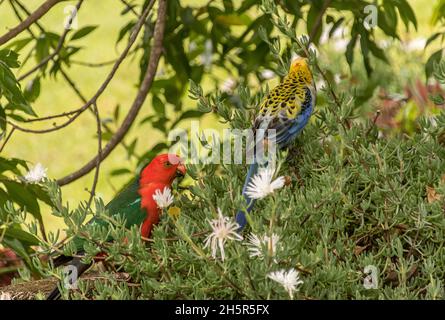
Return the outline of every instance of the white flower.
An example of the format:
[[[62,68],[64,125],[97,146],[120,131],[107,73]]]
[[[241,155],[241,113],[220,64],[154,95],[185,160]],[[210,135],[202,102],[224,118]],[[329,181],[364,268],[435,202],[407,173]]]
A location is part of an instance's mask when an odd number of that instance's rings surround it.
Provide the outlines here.
[[[213,48],[212,41],[209,39],[208,38],[205,42],[204,47],[204,51],[200,56],[202,64],[208,69],[211,66],[212,62]]]
[[[153,198],[157,204],[158,207],[161,208],[165,208],[169,206],[173,203],[173,197],[170,188],[167,187],[166,186],[162,192],[158,189],[156,190],[154,196],[153,194]]]
[[[236,85],[236,81],[232,78],[228,78],[222,83],[221,87],[221,91],[224,92],[230,93],[231,92],[235,89]]]
[[[276,76],[275,75],[275,74],[272,70],[266,69],[265,70],[261,72],[261,77],[266,80],[271,79]]]
[[[10,294],[10,293],[5,292],[1,292],[0,296],[0,300],[12,300],[12,298]]]
[[[411,52],[412,51],[419,51],[424,50],[426,42],[426,39],[424,38],[416,38],[412,40],[404,43],[403,44],[403,45],[407,51]]]
[[[293,299],[293,293],[298,290],[298,286],[303,283],[303,281],[299,279],[299,272],[292,268],[288,271],[287,272],[283,269],[279,271],[271,272],[268,275],[269,278],[281,284],[284,288],[289,294],[290,298]]]
[[[43,167],[44,166],[40,163],[37,163],[34,167],[30,169],[24,177],[25,180],[30,183],[36,183],[40,182],[45,178],[47,177],[46,173],[47,169]]]
[[[274,256],[276,252],[278,241],[279,243],[280,237],[276,234],[274,232],[270,238],[268,235],[258,236],[252,233],[251,233],[248,238],[249,243],[247,244],[250,258],[257,257],[261,259],[264,257],[263,248],[266,247],[271,256]]]
[[[348,40],[344,39],[336,39],[333,44],[334,48],[335,51],[339,51],[341,52],[345,50],[346,50],[347,44],[348,44]]]
[[[273,181],[274,170],[269,167],[265,169],[261,169],[252,179],[249,183],[246,189],[246,195],[253,199],[259,199],[263,198],[272,193],[277,189],[284,187],[285,180],[283,176],[279,177]]]
[[[224,245],[227,240],[236,240],[238,241],[243,240],[242,236],[237,233],[239,226],[236,222],[232,222],[229,217],[224,217],[220,209],[218,207],[218,218],[216,219],[208,220],[212,228],[212,233],[205,239],[205,243],[204,248],[210,246],[212,252],[211,254],[213,258],[216,258],[218,247],[221,253],[221,258],[223,262],[225,258]]]

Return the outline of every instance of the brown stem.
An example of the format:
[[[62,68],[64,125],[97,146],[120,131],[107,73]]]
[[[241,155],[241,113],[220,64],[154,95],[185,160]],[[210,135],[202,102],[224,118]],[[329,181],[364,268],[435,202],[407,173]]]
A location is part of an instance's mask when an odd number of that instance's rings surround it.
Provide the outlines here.
[[[6,145],[10,139],[12,135],[15,130],[16,129],[12,128],[7,136],[5,140],[0,148],[0,154],[3,151]]]
[[[128,113],[121,126],[104,148],[101,156],[96,156],[81,168],[78,170],[62,178],[57,181],[60,186],[62,186],[72,182],[87,174],[95,167],[98,157],[101,162],[107,157],[122,140],[131,126],[139,112],[149,92],[154,79],[162,52],[166,17],[166,0],[160,0],[159,3],[158,14],[154,34],[154,43],[150,55],[149,63],[143,80],[138,93]]]
[[[87,211],[91,206],[91,205],[93,198],[94,198],[97,185],[99,176],[100,164],[101,164],[100,159],[102,155],[102,132],[101,121],[99,111],[97,104],[94,104],[93,107],[94,113],[96,118],[96,122],[98,139],[98,149],[96,165],[96,169],[95,171],[93,183],[91,188],[90,195],[87,205]]]
[[[0,45],[4,44],[22,32],[27,29],[44,15],[55,5],[60,2],[66,0],[47,0],[38,8],[22,22],[2,36],[0,38]]]

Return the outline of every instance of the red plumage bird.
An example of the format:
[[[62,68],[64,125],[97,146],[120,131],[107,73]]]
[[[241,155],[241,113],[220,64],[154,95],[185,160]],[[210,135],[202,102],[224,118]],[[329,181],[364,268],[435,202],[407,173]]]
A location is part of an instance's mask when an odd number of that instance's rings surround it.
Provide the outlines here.
[[[107,204],[106,208],[110,217],[124,217],[126,222],[125,228],[129,228],[135,225],[140,225],[141,237],[149,238],[151,234],[153,227],[159,222],[161,211],[153,197],[158,189],[161,193],[165,187],[170,188],[175,178],[185,175],[186,169],[181,159],[177,155],[171,154],[163,154],[154,158],[130,184],[126,187],[113,199]],[[74,266],[77,270],[78,277],[92,265],[81,263],[79,256],[83,255],[83,247],[85,240],[77,237],[72,240],[75,244],[77,251],[76,257],[72,257],[61,255],[53,260],[54,266],[67,265]],[[60,298],[60,293],[57,287],[47,296],[50,300]],[[89,223],[99,225],[106,226],[108,222],[94,217]]]

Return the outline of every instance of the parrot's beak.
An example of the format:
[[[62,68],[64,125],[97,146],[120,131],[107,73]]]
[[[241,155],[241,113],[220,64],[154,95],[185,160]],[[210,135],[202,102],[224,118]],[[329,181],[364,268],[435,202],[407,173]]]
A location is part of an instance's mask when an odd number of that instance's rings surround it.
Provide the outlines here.
[[[176,172],[176,177],[184,177],[186,173],[186,169],[184,164],[180,163],[177,167]]]

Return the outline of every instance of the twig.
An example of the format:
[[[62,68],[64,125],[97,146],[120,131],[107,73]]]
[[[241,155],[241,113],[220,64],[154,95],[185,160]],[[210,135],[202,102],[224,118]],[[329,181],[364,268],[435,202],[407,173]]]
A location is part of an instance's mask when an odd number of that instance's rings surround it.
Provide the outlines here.
[[[368,129],[365,135],[366,136],[368,136],[372,129],[376,124],[377,120],[381,114],[381,112],[382,111],[378,110],[376,112],[372,123]]]
[[[65,29],[58,42],[57,46],[53,52],[41,61],[34,67],[29,71],[23,75],[18,78],[18,82],[23,80],[38,70],[42,67],[46,65],[49,61],[54,59],[54,57],[58,55],[63,47],[63,45],[67,35],[71,29],[68,26],[71,26],[73,20],[77,14],[84,0],[79,0],[79,1],[76,6],[76,11],[73,11],[73,12],[70,17],[68,24],[69,25],[65,27]]]
[[[22,32],[27,29],[44,15],[55,5],[60,2],[66,0],[48,0],[45,2],[30,15],[25,20],[15,27],[2,36],[0,38],[0,45],[4,44]]]
[[[10,139],[12,135],[15,130],[16,129],[12,128],[7,136],[5,140],[0,148],[0,153],[1,153]]]
[[[70,63],[88,67],[102,67],[115,63],[117,59],[113,59],[108,61],[93,63],[95,62],[88,62],[76,60],[70,60]],[[136,53],[139,48],[140,47],[137,47],[130,51],[128,55],[129,56],[135,53]],[[34,119],[30,119],[30,121],[37,121]]]
[[[103,161],[114,149],[122,140],[131,126],[139,112],[149,92],[156,73],[157,68],[162,53],[166,16],[166,0],[160,0],[159,2],[158,15],[154,32],[154,42],[150,56],[148,67],[138,93],[128,113],[121,126],[108,143],[103,150],[102,156],[99,157],[99,161]],[[60,186],[62,186],[74,181],[90,172],[95,167],[98,156],[96,156],[81,168],[78,170],[62,178],[57,181]],[[154,0],[150,3],[153,4]]]
[[[102,154],[102,134],[101,121],[99,111],[96,103],[95,105],[94,103],[93,108],[96,118],[97,131],[98,139],[98,149],[95,174],[94,173],[94,178],[90,193],[90,196],[87,205],[87,209],[88,211],[91,206],[91,205],[93,198],[94,198],[97,185],[99,176],[100,165],[101,163],[99,159],[101,158]]]
[[[140,17],[139,13],[135,10],[131,4],[130,4],[125,0],[120,0],[131,12],[139,18],[140,18]]]

